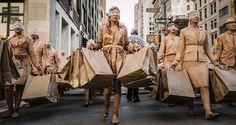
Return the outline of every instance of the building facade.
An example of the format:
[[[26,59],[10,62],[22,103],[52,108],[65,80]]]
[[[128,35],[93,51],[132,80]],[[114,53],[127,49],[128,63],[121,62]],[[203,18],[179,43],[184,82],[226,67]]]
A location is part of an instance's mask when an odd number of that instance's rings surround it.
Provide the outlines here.
[[[101,8],[100,3],[104,3],[107,1],[103,0],[0,0],[0,35],[7,37],[14,35],[13,27],[14,29],[14,24],[17,19],[21,20],[25,27],[24,33],[28,36],[32,29],[37,29],[39,32],[40,39],[44,41],[51,41],[54,48],[58,51],[64,50],[67,54],[71,54],[71,52],[77,48],[81,47],[83,39],[86,40],[91,38],[96,40],[98,32],[99,23],[101,14],[100,13],[101,11],[105,12],[104,7],[104,4]]]
[[[217,37],[220,33],[219,28],[219,12],[218,14],[219,1],[217,0],[196,0],[195,3],[195,11],[196,9],[199,13],[200,19],[199,25],[207,31],[208,35],[208,38],[209,44],[212,48],[215,44],[215,41]]]
[[[153,8],[152,0],[146,0],[145,2],[144,0],[143,7],[143,12],[142,10],[143,16],[143,36],[145,42],[146,40],[146,36],[149,34],[154,34],[154,14],[153,12],[149,12],[148,9]]]
[[[134,23],[135,29],[136,27],[138,31],[138,35],[143,38],[144,37],[143,30],[144,26],[143,28],[143,6],[144,0],[139,0],[137,4],[135,4],[134,9],[134,21],[135,25]]]
[[[155,8],[157,9],[153,16],[155,21],[154,26],[154,34],[158,34],[159,36],[159,40],[162,41],[163,41],[164,36],[167,35],[167,24],[173,22],[171,23],[175,23],[178,26],[180,30],[188,26],[188,14],[194,11],[194,2],[191,0],[153,0],[152,3],[154,7]],[[179,32],[178,33],[179,35]]]
[[[187,26],[186,23],[187,23],[189,12],[190,14],[193,10],[194,12],[194,2],[191,0],[153,0],[153,4],[155,8],[158,8],[158,10],[154,15],[154,19],[163,18],[168,18],[165,20],[159,20],[155,23],[155,27],[154,30],[155,34],[162,34],[166,32],[166,24],[172,22],[176,23],[179,27],[181,29]],[[164,23],[159,23],[162,22]]]
[[[229,0],[223,1],[225,0],[219,0],[218,10],[219,14],[219,32],[220,34],[225,32],[226,31],[226,27],[224,25],[226,19],[230,17],[236,17],[235,12],[236,14],[235,4],[236,6],[236,0]]]

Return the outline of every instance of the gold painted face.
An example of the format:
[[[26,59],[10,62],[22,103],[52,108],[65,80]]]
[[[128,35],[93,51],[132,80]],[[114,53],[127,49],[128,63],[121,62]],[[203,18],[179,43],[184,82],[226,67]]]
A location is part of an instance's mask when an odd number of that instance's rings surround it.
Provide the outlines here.
[[[236,23],[234,22],[226,24],[227,29],[231,31],[236,31]]]
[[[113,16],[110,16],[110,21],[115,21],[113,22],[119,21],[119,17],[115,15],[111,15]]]
[[[16,28],[14,29],[15,33],[21,33],[23,30],[20,28]]]
[[[174,33],[179,29],[174,25],[172,25],[168,27],[169,32]]]
[[[34,34],[32,34],[30,35],[32,39],[37,39],[38,37],[38,35]]]
[[[190,17],[190,21],[193,22],[198,23],[199,21],[199,15],[197,14],[195,14]]]
[[[115,7],[111,8],[111,10],[109,12],[109,17],[110,19],[108,20],[113,21],[118,21],[120,18],[120,10],[116,7]]]

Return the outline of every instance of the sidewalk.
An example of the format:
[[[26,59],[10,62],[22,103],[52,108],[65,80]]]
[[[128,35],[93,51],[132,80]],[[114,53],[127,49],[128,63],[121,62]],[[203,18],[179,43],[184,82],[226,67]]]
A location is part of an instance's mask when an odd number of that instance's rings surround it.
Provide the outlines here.
[[[5,100],[1,101],[0,102],[0,113],[6,111],[7,109],[7,105]]]

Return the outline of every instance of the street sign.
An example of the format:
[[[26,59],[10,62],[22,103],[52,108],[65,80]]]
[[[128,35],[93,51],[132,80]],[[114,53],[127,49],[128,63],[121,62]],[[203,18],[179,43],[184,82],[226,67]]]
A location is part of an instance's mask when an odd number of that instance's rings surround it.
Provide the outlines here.
[[[167,22],[154,22],[157,24],[167,24]]]
[[[171,22],[171,18],[156,18],[155,21],[155,23],[159,24],[157,23],[162,24],[166,24]]]
[[[157,18],[154,20],[169,20],[171,18]]]
[[[146,8],[146,12],[153,13],[158,13],[160,10],[160,8]]]

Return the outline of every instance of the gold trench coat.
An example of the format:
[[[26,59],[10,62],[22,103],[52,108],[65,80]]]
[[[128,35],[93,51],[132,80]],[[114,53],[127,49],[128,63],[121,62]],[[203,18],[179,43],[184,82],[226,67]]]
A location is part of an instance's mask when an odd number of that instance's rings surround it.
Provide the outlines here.
[[[58,56],[57,51],[53,48],[51,47],[49,50],[47,47],[46,52],[46,62],[47,70],[46,68],[47,71],[46,72],[48,73],[53,71],[57,69],[58,69],[60,62],[60,60]]]
[[[158,58],[159,62],[163,62],[164,66],[164,68],[168,68],[171,64],[172,63],[174,62],[177,50],[177,48],[179,37],[177,36],[173,36],[169,35],[165,37],[163,42],[161,44],[160,49],[158,53]]]
[[[236,63],[236,33],[232,33],[231,31],[228,31],[218,36],[217,40],[216,53],[216,57],[220,62],[220,64],[222,64],[226,66],[233,67],[235,67]]]
[[[183,29],[180,31],[180,37],[177,49],[177,53],[176,58],[175,60],[179,61],[183,60],[183,68],[187,70],[188,73],[193,86],[193,87],[197,88],[202,87],[208,87],[209,85],[208,80],[209,82],[208,73],[208,69],[207,56],[212,62],[216,60],[209,47],[207,38],[207,34],[205,30],[201,29],[199,29],[198,33],[193,33],[194,29],[190,28],[192,27],[188,27]]]
[[[124,63],[126,54],[125,50],[131,50],[132,48],[128,41],[128,37],[127,28],[123,25],[119,24],[119,27],[117,32],[113,32],[109,27],[109,25],[102,25],[100,28],[98,39],[96,43],[94,45],[95,49],[102,49],[103,52],[113,72],[113,73],[118,75]]]
[[[13,56],[15,60],[16,64],[19,69],[23,69],[23,71],[20,77],[13,83],[16,84],[25,85],[27,79],[31,72],[31,63],[35,66],[39,66],[38,61],[37,63],[36,58],[33,50],[33,46],[31,40],[23,35],[19,36],[13,35],[9,40],[9,45]]]
[[[45,61],[46,55],[46,49],[45,42],[41,41],[40,42],[38,38],[36,41],[34,41],[32,40],[33,47],[34,53],[36,57],[36,59],[39,65],[43,68],[45,65],[43,62]],[[32,73],[36,73],[37,74],[39,72],[37,68],[33,65],[32,66]]]

